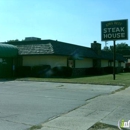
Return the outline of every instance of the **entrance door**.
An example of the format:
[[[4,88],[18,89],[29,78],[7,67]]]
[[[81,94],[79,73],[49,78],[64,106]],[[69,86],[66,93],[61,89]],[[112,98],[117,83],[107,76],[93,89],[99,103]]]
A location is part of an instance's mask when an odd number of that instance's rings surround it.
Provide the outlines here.
[[[12,68],[13,64],[13,59],[11,58],[2,58],[2,62],[0,62],[0,78],[11,78],[13,76],[13,72]]]

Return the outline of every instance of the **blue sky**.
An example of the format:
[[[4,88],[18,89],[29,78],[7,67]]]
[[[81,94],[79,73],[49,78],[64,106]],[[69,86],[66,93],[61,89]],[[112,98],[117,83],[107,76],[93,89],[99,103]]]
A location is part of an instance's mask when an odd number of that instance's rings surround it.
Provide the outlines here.
[[[102,48],[106,43],[101,41],[101,21],[117,20],[122,19],[128,19],[128,25],[130,22],[130,0],[0,0],[0,42],[4,42],[4,41],[17,39],[21,40],[27,37],[39,37],[43,39],[50,39],[57,40],[89,47],[91,42],[96,41],[102,44]],[[115,42],[118,43],[125,42],[130,45],[130,40],[121,41],[123,40]],[[114,43],[112,42],[108,42],[108,46]]]

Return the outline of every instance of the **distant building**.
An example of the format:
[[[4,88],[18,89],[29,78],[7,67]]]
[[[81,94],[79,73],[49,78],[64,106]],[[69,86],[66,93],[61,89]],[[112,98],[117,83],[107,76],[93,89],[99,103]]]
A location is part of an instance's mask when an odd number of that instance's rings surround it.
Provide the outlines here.
[[[29,38],[24,38],[27,40],[12,43],[14,42],[10,43],[18,47],[19,53],[19,57],[17,63],[21,66],[31,66],[29,67],[38,66],[47,65],[51,66],[52,69],[56,67],[64,66],[67,67],[71,67],[73,70],[73,75],[76,76],[82,76],[87,74],[96,73],[103,73],[100,71],[105,71],[106,69],[108,74],[113,72],[113,53],[107,52],[101,50],[101,44],[96,42],[92,43],[91,44],[91,48],[86,47],[72,44],[58,41],[50,40],[41,40],[38,38],[33,37]],[[118,72],[122,72],[124,66],[124,62],[125,60],[122,55],[118,54],[116,54],[116,67],[118,71]]]
[[[44,73],[45,72],[49,73],[51,76],[52,72],[60,71],[62,68],[65,70],[62,74],[70,72],[72,72],[72,76],[81,76],[97,74],[102,74],[113,73],[113,54],[112,52],[108,52],[101,50],[101,44],[95,41],[92,43],[90,48],[73,44],[63,42],[55,40],[41,40],[41,38],[33,37],[26,37],[25,40],[21,41],[13,41],[8,44],[8,42],[6,42],[6,44],[1,43],[0,46],[0,77],[8,77],[15,74],[12,73],[15,72],[15,68],[17,69],[16,73],[19,74],[24,74],[21,76],[29,76],[31,75],[27,75],[31,72],[32,75],[32,70],[36,72],[38,71],[38,76],[40,73],[40,75]],[[125,65],[126,59],[120,54],[116,54],[116,71],[117,73],[122,72]],[[70,70],[68,72],[66,68]],[[129,56],[126,57],[129,58]],[[13,45],[8,45],[11,44]]]
[[[41,38],[33,37],[27,37],[26,36],[25,41],[37,41],[41,40]]]

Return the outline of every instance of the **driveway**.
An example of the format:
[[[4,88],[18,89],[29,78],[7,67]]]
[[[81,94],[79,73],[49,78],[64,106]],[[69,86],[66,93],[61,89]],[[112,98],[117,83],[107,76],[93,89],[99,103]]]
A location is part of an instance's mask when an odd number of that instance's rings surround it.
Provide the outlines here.
[[[80,84],[58,83],[40,82],[24,81],[1,81],[0,84],[0,130],[25,130],[35,125],[41,124],[67,113],[86,104],[86,102],[90,99],[92,99],[101,95],[109,94],[110,93],[116,90],[121,88],[121,86],[116,86],[96,85]]]

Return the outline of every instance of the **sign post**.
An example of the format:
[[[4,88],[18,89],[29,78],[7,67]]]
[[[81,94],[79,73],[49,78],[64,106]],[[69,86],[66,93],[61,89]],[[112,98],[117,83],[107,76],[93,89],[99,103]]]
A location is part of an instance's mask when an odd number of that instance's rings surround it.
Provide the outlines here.
[[[116,74],[115,70],[115,66],[116,54],[116,46],[115,41],[114,39],[114,44],[113,57],[113,63],[114,61],[113,66],[113,80],[115,80],[115,72]]]
[[[102,21],[101,24],[101,40],[104,41],[113,41],[114,46],[113,55],[113,78],[115,81],[115,69],[116,63],[115,65],[116,55],[116,42],[114,41],[119,40],[128,40],[128,21],[126,18],[125,20],[121,20],[107,21]]]

